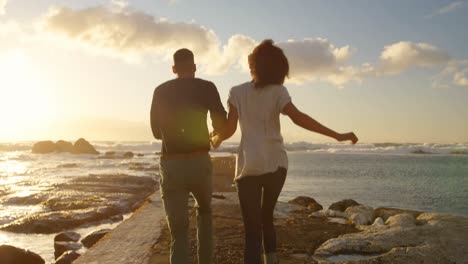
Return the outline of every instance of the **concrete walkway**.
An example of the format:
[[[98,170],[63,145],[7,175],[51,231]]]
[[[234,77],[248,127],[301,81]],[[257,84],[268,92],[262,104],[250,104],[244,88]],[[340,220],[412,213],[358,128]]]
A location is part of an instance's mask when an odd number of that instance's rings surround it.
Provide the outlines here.
[[[158,190],[146,200],[148,201],[141,207],[128,219],[119,225],[100,240],[91,248],[86,251],[83,255],[74,262],[74,264],[117,264],[121,263],[132,264],[137,264],[148,263],[151,256],[151,248],[156,242],[160,234],[160,225],[164,217],[164,213]]]

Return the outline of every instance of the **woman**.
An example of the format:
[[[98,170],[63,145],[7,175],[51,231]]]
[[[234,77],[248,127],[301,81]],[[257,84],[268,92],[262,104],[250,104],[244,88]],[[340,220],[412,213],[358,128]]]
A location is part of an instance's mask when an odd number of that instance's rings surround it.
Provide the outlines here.
[[[229,108],[228,123],[224,132],[212,139],[224,140],[232,136],[236,132],[238,120],[241,128],[242,136],[238,156],[238,172],[235,180],[237,187],[245,230],[245,251],[244,260],[246,264],[261,264],[262,254],[262,239],[265,263],[270,264],[278,263],[276,252],[276,236],[273,221],[273,211],[285,181],[288,165],[288,161],[280,129],[280,113],[288,116],[297,125],[308,130],[342,141],[350,140],[354,145],[358,140],[354,133],[340,134],[322,125],[307,115],[299,111],[291,101],[288,91],[283,85],[285,79],[289,73],[289,66],[288,61],[282,50],[273,44],[273,40],[265,40],[255,48],[248,58],[252,81],[233,87],[230,92],[228,102]]]

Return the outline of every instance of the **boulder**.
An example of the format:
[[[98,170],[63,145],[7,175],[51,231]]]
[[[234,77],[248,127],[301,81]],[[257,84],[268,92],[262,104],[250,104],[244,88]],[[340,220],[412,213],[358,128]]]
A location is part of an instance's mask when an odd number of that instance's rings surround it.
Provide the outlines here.
[[[72,143],[62,140],[60,140],[55,143],[56,147],[56,151],[59,152],[63,152],[72,153],[74,151],[74,147]]]
[[[374,210],[372,207],[363,205],[355,205],[357,206],[352,206],[347,208],[345,212],[346,213],[350,216],[349,220],[351,221],[350,222],[356,225],[367,225],[373,223],[374,219]]]
[[[349,216],[349,215],[343,212],[328,209],[324,210],[322,208],[322,210],[314,212],[308,216],[311,217],[332,217],[337,218],[335,217],[344,218],[348,218]]]
[[[405,213],[401,214],[400,214],[389,217],[385,223],[386,225],[393,226],[398,226],[403,228],[407,227],[411,227],[415,226],[415,219],[413,215]]]
[[[294,204],[306,207],[311,204],[316,204],[317,202],[313,198],[305,196],[299,196],[291,200],[287,203]]]
[[[58,241],[54,242],[54,253],[55,259],[57,259],[64,253],[70,250],[74,251],[78,250],[82,247],[81,243],[73,242]]]
[[[73,261],[77,259],[77,258],[81,256],[81,255],[74,251],[70,250],[65,252],[56,260],[55,264],[72,264]]]
[[[416,218],[419,224],[408,228],[403,228],[387,225],[383,227],[375,228],[371,226],[364,228],[362,232],[347,234],[334,238],[328,240],[315,250],[314,257],[322,258],[332,256],[340,256],[340,263],[393,263],[397,264],[416,263],[467,263],[468,249],[465,245],[468,245],[468,218],[464,217],[455,216],[431,213],[423,213]],[[364,258],[359,260],[345,259],[346,255],[351,256],[361,256]]]
[[[134,157],[134,153],[132,152],[128,152],[124,153],[123,157],[126,158],[133,158]]]
[[[422,213],[420,212],[411,210],[407,210],[394,208],[378,207],[380,208],[375,209],[375,216],[377,217],[381,217],[385,222],[391,216],[392,216],[405,213],[413,215],[414,218],[416,218]]]
[[[89,234],[84,238],[81,241],[84,246],[88,248],[92,247],[95,243],[107,234],[110,230],[111,229],[101,229],[103,230],[96,231]]]
[[[43,264],[45,263],[44,259],[37,254],[30,251],[14,247],[15,246],[5,245],[0,245],[0,263],[5,264],[15,264],[19,263],[23,264]]]
[[[319,211],[323,209],[322,205],[321,205],[317,203],[312,203],[308,205],[307,208],[309,212],[315,212]]]
[[[82,138],[79,138],[74,144],[74,149],[73,153],[80,154],[99,154],[99,153],[89,142]]]
[[[377,217],[374,221],[372,225],[373,226],[378,227],[383,226],[385,225],[383,219],[381,217]]]
[[[55,152],[57,149],[56,145],[54,142],[50,141],[41,141],[36,143],[35,143],[32,148],[32,153],[41,154],[45,154]]]
[[[354,200],[350,199],[347,199],[336,202],[329,206],[329,209],[342,212],[345,212],[348,207],[353,206],[360,205],[359,203]]]
[[[81,236],[77,233],[72,231],[66,231],[68,232],[63,232],[56,235],[54,239],[54,242],[62,241],[67,242],[78,242]]]

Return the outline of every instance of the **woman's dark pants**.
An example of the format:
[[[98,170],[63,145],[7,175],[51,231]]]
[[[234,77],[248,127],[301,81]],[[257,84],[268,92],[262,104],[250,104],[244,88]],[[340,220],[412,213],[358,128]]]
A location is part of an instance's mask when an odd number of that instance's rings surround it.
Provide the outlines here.
[[[276,234],[273,222],[273,214],[276,203],[285,182],[287,171],[285,168],[278,168],[277,172],[254,176],[245,176],[236,181],[237,188],[245,230],[245,245],[244,260],[245,264],[262,264],[262,239],[263,241],[263,249],[266,254],[276,252]]]

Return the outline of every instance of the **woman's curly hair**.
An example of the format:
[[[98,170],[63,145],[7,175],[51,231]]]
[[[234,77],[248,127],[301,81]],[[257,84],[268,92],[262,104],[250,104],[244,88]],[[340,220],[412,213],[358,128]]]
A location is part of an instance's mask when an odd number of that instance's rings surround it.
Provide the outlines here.
[[[271,84],[283,84],[286,78],[289,74],[289,64],[287,58],[279,47],[275,46],[273,41],[268,39],[259,44],[248,57],[248,60],[251,73],[256,88],[261,88]]]

